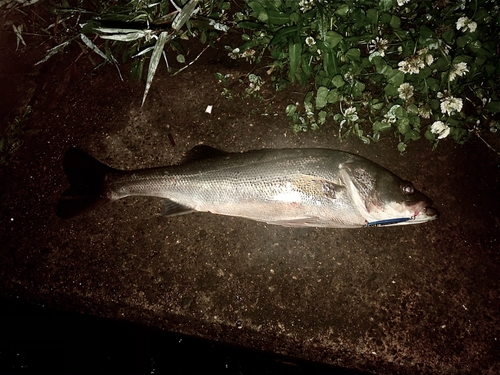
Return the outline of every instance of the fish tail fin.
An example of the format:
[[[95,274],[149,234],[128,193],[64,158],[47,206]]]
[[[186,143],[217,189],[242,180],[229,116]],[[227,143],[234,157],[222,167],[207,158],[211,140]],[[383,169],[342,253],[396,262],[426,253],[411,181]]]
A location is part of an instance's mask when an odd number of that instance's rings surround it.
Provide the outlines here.
[[[62,218],[68,219],[93,209],[100,205],[110,201],[104,188],[104,183],[106,175],[115,169],[107,166],[81,150],[74,148],[70,148],[66,153],[63,160],[63,168],[66,174],[71,187],[65,191],[58,201],[57,208],[57,215]]]

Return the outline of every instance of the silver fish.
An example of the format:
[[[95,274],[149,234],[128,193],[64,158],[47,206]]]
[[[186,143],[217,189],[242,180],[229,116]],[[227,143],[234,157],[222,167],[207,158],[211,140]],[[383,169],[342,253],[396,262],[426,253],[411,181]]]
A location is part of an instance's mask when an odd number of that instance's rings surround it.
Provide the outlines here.
[[[63,166],[71,186],[61,197],[58,203],[57,214],[63,218],[69,218],[90,210],[103,203],[120,199],[129,196],[150,196],[164,198],[165,208],[162,214],[169,216],[178,215],[196,211],[247,218],[271,224],[293,227],[313,227],[354,228],[366,226],[380,226],[418,224],[437,219],[438,211],[431,207],[432,201],[413,187],[411,183],[401,179],[377,164],[357,155],[335,150],[323,149],[290,149],[250,151],[242,153],[229,153],[206,146],[197,146],[191,150],[179,165],[127,171],[114,169],[103,164],[81,150],[69,149],[64,157]]]

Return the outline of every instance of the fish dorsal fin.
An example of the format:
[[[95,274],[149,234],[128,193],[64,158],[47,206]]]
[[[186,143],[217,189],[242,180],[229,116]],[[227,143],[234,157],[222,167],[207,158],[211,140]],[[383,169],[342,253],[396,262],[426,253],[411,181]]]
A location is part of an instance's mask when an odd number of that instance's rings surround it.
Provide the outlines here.
[[[187,153],[182,159],[180,163],[181,164],[193,161],[207,159],[217,157],[224,156],[229,153],[206,145],[199,145],[194,147],[189,151]]]

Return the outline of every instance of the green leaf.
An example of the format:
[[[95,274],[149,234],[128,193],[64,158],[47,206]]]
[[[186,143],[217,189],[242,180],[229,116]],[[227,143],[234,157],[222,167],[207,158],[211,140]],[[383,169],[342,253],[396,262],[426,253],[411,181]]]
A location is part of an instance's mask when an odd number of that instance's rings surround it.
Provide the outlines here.
[[[301,19],[302,18],[300,13],[294,12],[291,14],[290,15],[290,21],[296,23],[298,23]]]
[[[398,131],[403,135],[407,133],[411,130],[409,124],[409,119],[405,118],[402,118],[397,121],[397,123]]]
[[[197,4],[198,6],[198,0],[190,0],[182,9],[177,15],[172,23],[172,28],[177,31],[187,22],[193,13],[195,13],[196,7]]]
[[[297,108],[296,105],[292,104],[289,104],[286,108],[286,110],[285,111],[287,116],[293,116],[295,113]]]
[[[409,105],[407,109],[408,113],[413,114],[417,114],[418,112],[418,107],[414,104],[410,104],[412,105]]]
[[[344,37],[340,34],[331,30],[326,33],[325,41],[328,47],[331,49],[337,45],[343,38]]]
[[[393,0],[380,0],[379,5],[380,9],[383,11],[388,11],[392,9],[393,4]]]
[[[392,97],[400,95],[399,94],[398,89],[399,88],[391,84],[387,84],[384,89],[384,91],[387,95]]]
[[[405,151],[407,147],[407,146],[404,142],[400,142],[397,147],[398,149],[401,153]]]
[[[337,64],[337,59],[333,52],[329,51],[324,54],[323,60],[324,68],[328,76],[331,77],[338,73]]]
[[[451,44],[449,45],[453,44],[453,40],[455,33],[453,30],[450,30],[442,34],[443,39],[447,42],[445,43]]]
[[[402,72],[398,69],[393,69],[392,71],[387,74],[387,81],[391,84],[396,87],[398,87],[403,83],[404,79],[404,73]]]
[[[392,18],[392,16],[390,14],[386,13],[382,13],[381,17],[380,18],[380,23],[385,24],[389,24]]]
[[[81,39],[87,46],[104,59],[109,62],[111,61],[106,54],[101,51],[86,35],[82,34],[80,34]]]
[[[325,41],[327,32],[329,27],[329,19],[328,14],[324,9],[323,7],[318,7],[317,10],[317,16],[316,16],[318,24],[318,29],[319,35],[321,40]]]
[[[427,26],[423,25],[424,26],[421,26],[419,31],[422,38],[425,39],[430,38],[432,35],[433,31],[429,28]]]
[[[252,1],[248,3],[248,5],[253,11],[252,15],[260,21],[263,22],[267,22],[267,21],[269,17],[266,10],[262,4],[258,1]]]
[[[393,28],[400,28],[401,24],[401,21],[399,17],[393,15],[391,18],[390,25]]]
[[[487,108],[487,110],[493,113],[499,113],[500,111],[500,101],[492,101],[490,102],[489,102],[486,108]]]
[[[185,63],[185,59],[184,55],[180,54],[178,56],[177,54],[176,60],[180,63]]]
[[[290,27],[285,27],[278,30],[273,38],[270,43],[270,45],[274,45],[280,43],[284,41],[290,37],[296,35],[296,34],[298,30],[298,26],[288,26]]]
[[[311,58],[311,54],[309,53],[303,53],[301,57],[301,66],[302,70],[308,78],[311,74],[311,63],[310,65]]]
[[[144,103],[148,93],[159,62],[163,51],[164,46],[167,41],[171,39],[174,33],[169,34],[165,32],[161,32],[156,43],[152,53],[148,70],[148,75],[144,95],[143,93],[143,98],[141,107]]]
[[[425,66],[418,74],[419,79],[423,80],[428,77],[432,74],[432,70],[427,66]]]
[[[365,88],[365,84],[361,82],[356,80],[356,82],[353,88],[353,94],[356,98],[357,97],[361,96]]]
[[[391,129],[391,124],[386,122],[375,121],[377,122],[373,123],[373,130],[377,132],[380,132],[385,131]]]
[[[335,10],[335,14],[336,14],[342,17],[345,17],[349,11],[349,5],[345,4],[344,4],[337,8],[336,12]]]
[[[328,94],[327,98],[327,102],[332,104],[338,102],[340,99],[338,91],[336,89],[332,89]]]
[[[421,137],[419,132],[415,130],[409,130],[408,132],[404,133],[405,137],[405,141],[410,140],[416,141],[417,140]]]
[[[481,48],[481,42],[478,40],[476,40],[469,43],[468,47],[474,52],[478,52]]]
[[[409,117],[410,123],[411,126],[412,124],[413,129],[420,129],[420,116],[419,118],[418,114],[414,114]]]
[[[370,24],[376,25],[378,21],[378,11],[375,9],[371,8],[366,12],[366,16],[370,23]]]
[[[349,60],[354,61],[360,61],[360,50],[357,48],[350,48],[345,54],[345,55]]]
[[[377,56],[373,56],[376,52],[369,55],[371,56],[370,58],[373,64],[375,65],[377,73],[384,74],[388,65],[387,64],[383,58],[379,55]]]
[[[439,90],[439,86],[437,80],[431,77],[426,80],[426,82],[428,87],[433,91],[437,91]]]
[[[425,138],[431,141],[434,141],[436,137],[434,133],[430,132],[430,130],[426,130],[425,135],[424,133]]]
[[[290,66],[289,77],[290,81],[294,82],[295,80],[295,74],[299,65],[300,59],[301,61],[302,47],[302,43],[294,43],[291,39],[289,42],[289,50]]]
[[[345,81],[343,79],[341,75],[337,75],[333,77],[332,81],[333,85],[339,88],[345,85]]]
[[[268,10],[267,13],[269,17],[269,22],[274,25],[285,24],[290,22],[290,16],[286,13],[280,12],[278,11]]]
[[[322,125],[323,124],[326,122],[327,112],[326,112],[322,110],[318,113],[318,124]]]
[[[319,109],[323,108],[326,104],[327,102],[327,98],[329,91],[326,87],[323,86],[318,88],[316,98],[316,108]]]

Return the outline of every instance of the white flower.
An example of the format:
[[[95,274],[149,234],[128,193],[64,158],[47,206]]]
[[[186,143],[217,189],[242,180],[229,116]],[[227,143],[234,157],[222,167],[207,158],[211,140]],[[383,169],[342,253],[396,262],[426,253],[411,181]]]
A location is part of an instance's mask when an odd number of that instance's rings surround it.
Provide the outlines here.
[[[455,111],[460,112],[463,106],[463,102],[461,98],[456,98],[452,96],[451,96],[444,98],[441,102],[440,106],[442,114],[446,113],[450,115]]]
[[[432,112],[431,108],[429,104],[423,104],[425,105],[421,105],[418,110],[419,116],[421,116],[423,118],[430,118],[431,114],[432,116]]]
[[[453,81],[456,77],[457,76],[463,76],[469,71],[465,62],[459,62],[461,63],[454,64],[453,67],[450,72],[449,77],[449,81]]]
[[[410,1],[408,0],[397,0],[398,6],[402,6]]]
[[[406,82],[402,84],[401,84],[398,89],[400,99],[407,100],[409,99],[413,96],[413,92],[414,88],[413,86]]]
[[[425,57],[427,65],[429,66],[433,63],[434,59],[434,58],[431,54],[427,54]]]
[[[468,21],[469,22],[471,21],[467,18],[469,17],[460,17],[456,23],[456,27],[458,31],[459,30],[467,25]]]
[[[430,132],[434,134],[438,135],[438,139],[440,139],[444,138],[448,136],[450,132],[450,127],[446,124],[441,121],[436,121],[431,125]]]
[[[401,71],[404,73],[417,74],[419,73],[420,69],[425,67],[425,65],[421,56],[415,55],[407,59],[398,63],[399,69]]]
[[[370,55],[371,54],[376,51],[378,51],[380,55],[380,56],[384,57],[385,56],[385,52],[387,49],[388,40],[379,37],[375,37],[377,38],[371,40],[370,44],[368,45],[369,51]]]
[[[356,107],[350,107],[345,110],[344,115],[347,120],[353,121],[357,121],[359,118],[357,114],[357,110]]]
[[[456,23],[456,26],[457,30],[464,29],[465,32],[465,29],[469,28],[470,31],[473,32],[475,31],[477,27],[477,23],[471,20],[467,17],[460,17]]]
[[[307,37],[305,41],[308,46],[312,46],[316,44],[316,42],[314,38],[310,36],[308,37]]]
[[[300,9],[302,13],[306,13],[308,11],[313,8],[314,4],[314,0],[300,0],[299,5]]]

